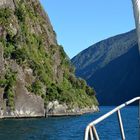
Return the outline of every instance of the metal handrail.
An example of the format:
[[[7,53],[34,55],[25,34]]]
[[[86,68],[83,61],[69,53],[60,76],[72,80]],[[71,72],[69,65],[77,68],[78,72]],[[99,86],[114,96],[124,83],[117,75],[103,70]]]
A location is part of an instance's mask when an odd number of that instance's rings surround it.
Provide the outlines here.
[[[100,140],[95,126],[96,125],[113,114],[117,112],[119,124],[121,133],[122,140],[125,140],[125,135],[122,121],[121,114],[120,110],[128,105],[133,103],[134,102],[139,101],[139,118],[138,116],[139,120],[138,119],[139,123],[139,129],[138,127],[139,131],[139,140],[140,140],[140,97],[136,97],[136,98],[130,100],[123,104],[122,104],[109,112],[102,116],[97,119],[89,124],[86,129],[85,132],[85,136],[84,140],[90,140],[88,139],[93,140]]]

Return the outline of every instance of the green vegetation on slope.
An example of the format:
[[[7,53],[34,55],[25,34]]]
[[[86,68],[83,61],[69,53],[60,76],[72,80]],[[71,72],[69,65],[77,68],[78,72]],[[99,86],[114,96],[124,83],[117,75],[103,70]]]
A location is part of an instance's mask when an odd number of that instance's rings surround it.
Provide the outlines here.
[[[9,60],[13,60],[19,65],[23,68],[31,68],[33,71],[33,75],[35,78],[34,82],[31,84],[28,83],[26,86],[29,92],[32,92],[37,95],[42,97],[44,99],[44,103],[47,105],[48,101],[56,100],[56,99],[63,103],[63,102],[67,103],[70,107],[77,106],[82,107],[91,106],[98,103],[96,99],[94,90],[89,87],[83,79],[77,79],[74,75],[74,69],[70,62],[69,58],[68,58],[63,49],[63,47],[56,44],[51,44],[48,46],[46,46],[48,38],[47,39],[48,34],[46,31],[44,24],[46,24],[45,18],[42,15],[41,17],[39,12],[36,12],[36,9],[41,9],[40,5],[32,3],[33,7],[28,4],[24,3],[21,1],[16,4],[18,5],[14,12],[8,8],[0,9],[0,23],[3,27],[6,32],[0,40],[4,49],[4,59]],[[0,81],[0,85],[2,86],[5,84],[2,82],[6,82],[5,87],[6,98],[8,99],[8,106],[14,107],[14,94],[13,87],[16,81],[16,74],[7,72],[4,80]],[[54,56],[58,55],[58,59],[61,61],[59,66],[62,73],[62,80],[56,80],[58,79],[54,73],[53,66],[55,63]],[[53,33],[55,37],[55,32],[48,27],[48,31]],[[37,30],[41,30],[39,34]],[[12,27],[13,23],[15,27]],[[7,74],[10,75],[7,78]]]
[[[7,68],[7,70],[5,76],[5,77],[0,79],[0,87],[3,88],[4,88],[4,99],[8,99],[6,101],[7,106],[9,106],[13,111],[14,107],[14,96],[15,96],[14,92],[14,88],[16,81],[16,72],[14,72],[10,69]]]

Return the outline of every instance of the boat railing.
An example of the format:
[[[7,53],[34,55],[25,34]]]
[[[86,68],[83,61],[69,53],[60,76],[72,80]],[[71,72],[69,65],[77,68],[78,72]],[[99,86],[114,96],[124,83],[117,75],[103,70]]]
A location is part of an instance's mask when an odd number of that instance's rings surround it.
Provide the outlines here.
[[[138,124],[139,140],[140,140],[140,97],[136,97],[136,98],[130,100],[123,104],[122,104],[109,112],[95,120],[88,125],[85,131],[85,135],[84,140],[100,140],[99,136],[96,129],[96,125],[110,116],[115,113],[117,113],[119,126],[120,127],[120,131],[122,140],[126,140],[125,133],[124,134],[124,129],[121,115],[121,111],[120,110],[125,107],[137,101],[139,102],[138,113],[139,111],[138,116]]]

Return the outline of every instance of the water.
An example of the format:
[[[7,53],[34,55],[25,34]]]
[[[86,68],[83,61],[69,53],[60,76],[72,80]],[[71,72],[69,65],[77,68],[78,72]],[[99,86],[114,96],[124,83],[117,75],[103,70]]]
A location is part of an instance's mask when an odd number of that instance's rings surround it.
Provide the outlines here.
[[[29,119],[9,120],[0,120],[0,140],[83,140],[84,135],[84,131],[88,123],[114,108],[115,107],[101,107],[99,113],[93,114],[87,114],[82,116],[70,117],[51,118],[43,119]],[[131,106],[126,108],[121,111],[124,124],[125,131],[127,140],[138,140],[138,125],[137,120],[138,122],[138,108],[136,107]],[[119,128],[117,122],[117,115],[114,115],[107,119],[97,126],[97,129],[99,133],[101,140],[121,140]]]

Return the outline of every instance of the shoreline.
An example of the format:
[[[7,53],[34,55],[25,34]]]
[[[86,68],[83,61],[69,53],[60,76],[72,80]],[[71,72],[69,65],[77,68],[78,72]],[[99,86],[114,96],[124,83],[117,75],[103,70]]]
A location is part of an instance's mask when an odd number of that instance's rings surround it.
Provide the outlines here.
[[[42,118],[47,118],[62,117],[70,117],[74,116],[72,117],[77,116],[81,116],[85,114],[90,114],[99,112],[99,110],[96,111],[94,110],[90,111],[85,112],[87,111],[83,112],[75,112],[71,113],[73,112],[69,113],[64,113],[50,114],[43,115],[37,116],[0,116],[0,119],[4,120],[9,119],[18,119],[16,120],[21,119],[35,119],[39,118],[37,119]]]

